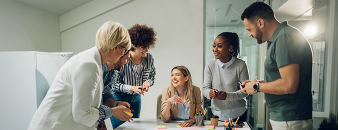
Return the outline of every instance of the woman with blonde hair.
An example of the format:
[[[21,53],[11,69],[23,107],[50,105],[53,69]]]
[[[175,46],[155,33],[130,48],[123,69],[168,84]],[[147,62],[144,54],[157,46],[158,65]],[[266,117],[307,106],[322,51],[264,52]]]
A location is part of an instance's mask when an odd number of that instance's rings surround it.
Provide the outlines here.
[[[180,125],[183,127],[188,127],[196,123],[196,119],[195,114],[196,113],[200,111],[203,111],[202,107],[201,92],[199,87],[193,86],[191,75],[188,69],[184,66],[177,66],[172,69],[171,74],[171,83],[170,87],[165,88],[162,92],[161,120],[164,122],[168,122],[170,120],[186,120]]]
[[[44,99],[35,113],[27,130],[45,130],[49,129],[58,130],[94,130],[99,122],[112,116],[116,117],[122,120],[131,120],[131,117],[123,112],[130,110],[124,106],[120,106],[112,108],[103,107],[101,103],[103,87],[103,79],[102,64],[109,62],[115,63],[130,47],[131,45],[129,34],[127,30],[119,23],[109,21],[103,24],[96,34],[96,46],[82,52],[74,56],[70,59],[61,67],[56,76]]]

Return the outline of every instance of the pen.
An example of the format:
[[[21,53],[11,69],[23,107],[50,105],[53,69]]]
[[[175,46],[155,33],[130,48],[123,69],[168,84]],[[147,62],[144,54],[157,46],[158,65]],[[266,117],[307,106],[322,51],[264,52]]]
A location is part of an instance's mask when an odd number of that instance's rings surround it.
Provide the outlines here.
[[[238,83],[243,87],[241,88],[245,88],[245,86],[241,84],[243,83],[239,80],[238,79]]]
[[[139,87],[138,89],[142,90],[142,91],[146,89],[144,88]]]
[[[235,123],[236,124],[237,124],[239,117],[238,117]]]
[[[184,100],[180,100],[183,102],[184,104]],[[173,96],[176,96],[174,93]]]

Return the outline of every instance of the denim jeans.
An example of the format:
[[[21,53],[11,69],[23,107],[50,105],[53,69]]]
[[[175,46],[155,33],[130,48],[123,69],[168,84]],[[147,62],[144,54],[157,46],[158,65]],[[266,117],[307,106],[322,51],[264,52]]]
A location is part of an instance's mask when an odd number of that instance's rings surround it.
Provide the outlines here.
[[[119,92],[112,92],[113,95],[115,100],[128,102],[130,105],[130,109],[133,110],[133,117],[131,118],[139,118],[141,109],[141,95],[137,94],[133,95],[128,94]],[[117,118],[113,117],[110,117],[112,125],[113,125],[113,129],[114,129],[121,125],[127,121],[122,121]]]

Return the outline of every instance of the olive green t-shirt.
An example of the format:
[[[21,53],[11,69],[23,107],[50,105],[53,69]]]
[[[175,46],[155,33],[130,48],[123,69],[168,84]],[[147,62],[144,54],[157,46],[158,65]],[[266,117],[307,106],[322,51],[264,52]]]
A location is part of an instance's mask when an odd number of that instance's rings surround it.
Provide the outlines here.
[[[296,93],[292,94],[281,95],[265,94],[265,97],[268,108],[272,111],[270,115],[270,119],[276,121],[283,121],[304,120],[312,118],[312,97],[311,93],[312,61],[312,51],[308,41],[299,30],[295,28],[288,25],[287,21],[280,24],[275,31],[268,42],[265,64],[265,74],[264,81],[269,82],[274,81],[281,78],[279,71],[279,68],[289,64],[299,64],[300,68],[299,83]]]

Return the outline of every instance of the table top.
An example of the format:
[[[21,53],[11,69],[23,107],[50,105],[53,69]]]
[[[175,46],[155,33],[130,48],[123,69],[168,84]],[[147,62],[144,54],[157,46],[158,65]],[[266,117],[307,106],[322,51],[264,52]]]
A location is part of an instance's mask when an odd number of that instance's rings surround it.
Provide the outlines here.
[[[173,120],[167,123],[163,123],[160,119],[151,119],[137,118],[133,118],[134,121],[128,122],[125,123],[113,130],[158,130],[157,127],[158,126],[166,126],[166,129],[169,130],[208,130],[210,129],[206,129],[205,126],[196,126],[196,124],[190,127],[184,127],[180,128],[175,125],[177,125],[185,121],[177,121]],[[216,126],[215,129],[216,130],[224,130],[223,122],[220,122],[219,120],[217,128]],[[242,130],[251,130],[247,124],[245,122],[245,124],[244,128],[237,128],[235,129]],[[205,125],[209,125],[212,123],[208,120],[205,120],[204,123]]]

